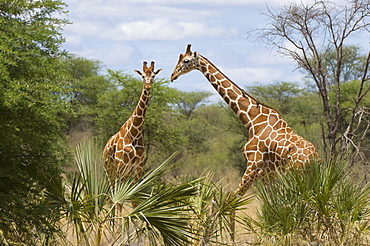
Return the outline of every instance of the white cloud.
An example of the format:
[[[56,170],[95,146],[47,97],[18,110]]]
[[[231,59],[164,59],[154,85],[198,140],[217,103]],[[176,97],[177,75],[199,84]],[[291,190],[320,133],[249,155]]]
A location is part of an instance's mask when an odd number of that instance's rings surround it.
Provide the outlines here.
[[[71,25],[67,26],[64,28],[65,32],[69,34],[68,36],[72,35],[75,36],[96,36],[104,30],[107,30],[107,28],[104,23],[105,22],[100,22],[92,20],[80,20],[75,22]]]
[[[187,43],[192,43],[195,50],[210,58],[225,74],[242,87],[253,84],[257,81],[263,83],[270,83],[277,80],[292,81],[293,76],[298,77],[298,72],[292,73],[291,64],[275,55],[275,51],[270,52],[264,45],[251,45],[252,40],[247,40],[245,33],[262,25],[264,21],[260,14],[260,10],[265,11],[267,6],[276,7],[294,0],[235,0],[231,1],[217,0],[184,0],[180,1],[166,0],[109,0],[64,0],[69,4],[70,20],[74,23],[65,28],[66,48],[73,53],[86,58],[100,60],[110,69],[122,69],[129,72],[140,67],[143,60],[154,60],[157,66],[163,68],[162,76],[168,78],[174,67],[179,53],[183,53]],[[194,72],[181,78],[171,85],[182,90],[202,90],[215,91],[200,72]]]
[[[81,44],[82,40],[82,36],[76,35],[68,35],[70,36],[66,37],[66,42],[67,42],[69,46],[79,46]]]
[[[231,1],[219,0],[201,0],[203,1],[195,0],[183,0],[179,1],[167,0],[124,0],[126,1],[118,0],[110,0],[108,4],[106,0],[67,0],[65,1],[71,5],[76,4],[83,4],[86,6],[101,6],[103,7],[109,5],[110,6],[115,6],[115,9],[119,9],[124,6],[131,5],[135,5],[143,7],[143,8],[149,5],[157,6],[161,5],[174,6],[180,6],[183,8],[189,6],[193,6],[206,5],[211,7],[214,6],[248,6],[257,4],[263,6],[266,4],[270,5],[274,5],[286,2],[286,0],[268,0],[264,1],[258,0],[235,0]]]
[[[201,0],[203,1],[195,0],[183,0],[179,1],[167,0],[140,0],[140,4],[145,5],[149,4],[158,5],[168,5],[185,7],[190,5],[195,6],[203,5],[211,7],[220,6],[226,6],[230,7],[241,6],[250,6],[252,5],[257,6],[261,6],[263,7],[267,5],[271,6],[275,6],[288,3],[288,0],[267,0],[263,1],[259,0],[235,0],[231,1],[219,0]],[[137,4],[139,0],[126,0],[125,3]],[[314,0],[303,0],[299,2],[310,3],[314,2]],[[290,2],[294,2],[293,0]]]
[[[219,37],[225,35],[229,36],[238,32],[234,27],[229,30],[222,26],[210,26],[206,23],[196,22],[172,21],[167,18],[157,18],[149,21],[137,21],[126,23],[121,24],[119,27],[120,31],[117,36],[114,37],[114,39],[119,40],[178,40],[187,38],[202,37],[206,37],[210,38]]]
[[[237,29],[228,22],[224,22],[227,18],[220,8],[197,8],[193,4],[179,6],[170,2],[163,1],[159,3],[148,1],[144,4],[140,4],[136,1],[113,1],[108,4],[104,1],[99,0],[87,1],[83,0],[79,1],[70,0],[66,0],[69,4],[70,20],[74,23],[65,27],[65,34],[68,36],[89,36],[96,39],[122,41],[153,40],[178,40],[190,38],[199,38],[203,37],[212,38],[224,36],[232,37],[238,34]]]
[[[256,82],[258,82],[265,83],[269,81],[273,81],[271,77],[277,77],[281,76],[282,72],[282,71],[277,70],[273,71],[272,70],[271,68],[261,67],[251,68],[253,67],[242,67],[240,68],[227,68],[223,69],[228,77],[237,84],[242,87],[249,85],[251,85]]]
[[[237,84],[242,87],[254,85],[257,82],[264,84],[272,83],[278,81],[296,82],[301,83],[303,76],[299,71],[295,71],[287,69],[282,69],[282,67],[277,65],[273,66],[265,64],[261,64],[261,66],[257,67],[248,67],[232,68],[228,68],[222,69],[229,78]],[[293,69],[294,65],[290,64]]]
[[[106,65],[109,69],[113,66],[119,65],[120,68],[124,68],[123,64],[130,62],[132,54],[134,52],[134,48],[127,46],[118,44],[106,47],[102,47],[98,49],[84,48],[80,49],[78,53],[79,56],[89,59],[103,61],[105,66]]]

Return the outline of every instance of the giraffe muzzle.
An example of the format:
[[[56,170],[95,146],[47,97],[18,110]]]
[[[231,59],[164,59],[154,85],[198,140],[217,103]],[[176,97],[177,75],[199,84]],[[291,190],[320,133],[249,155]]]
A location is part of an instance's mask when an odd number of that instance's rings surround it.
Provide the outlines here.
[[[178,76],[173,73],[171,75],[171,82],[172,82],[178,78]]]

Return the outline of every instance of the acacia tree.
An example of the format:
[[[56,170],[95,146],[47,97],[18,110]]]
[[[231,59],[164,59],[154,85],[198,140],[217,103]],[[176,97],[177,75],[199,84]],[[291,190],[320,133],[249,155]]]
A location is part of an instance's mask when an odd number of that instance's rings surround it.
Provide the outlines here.
[[[278,110],[284,115],[288,112],[292,105],[292,98],[298,96],[302,91],[297,84],[292,83],[288,82],[276,82],[265,86],[260,83],[256,83],[254,86],[249,86],[246,88],[248,92],[257,98],[262,102],[266,102],[269,105],[274,105],[274,108]]]
[[[41,238],[50,236],[56,229],[54,222],[59,212],[48,205],[43,196],[44,192],[50,188],[49,181],[51,177],[59,177],[62,167],[68,160],[68,152],[64,130],[64,121],[61,116],[69,114],[68,105],[65,100],[69,89],[68,77],[61,58],[64,53],[61,49],[62,42],[61,29],[69,22],[58,17],[57,13],[64,12],[65,5],[60,1],[51,0],[33,1],[28,0],[18,1],[2,0],[0,4],[0,231],[6,239],[18,243],[24,243],[28,245],[44,245]]]
[[[369,90],[369,86],[366,82],[369,78],[368,72],[370,53],[363,68],[363,74],[360,78],[361,82],[351,108],[351,120],[345,127],[342,122],[340,99],[341,95],[340,84],[347,81],[342,81],[345,72],[344,65],[347,58],[344,51],[347,40],[355,34],[362,31],[369,31],[370,0],[349,0],[346,6],[327,1],[316,1],[311,5],[306,5],[302,3],[294,3],[282,7],[277,11],[269,8],[267,15],[271,20],[268,26],[261,30],[261,37],[266,43],[276,47],[279,53],[294,59],[299,68],[303,70],[316,85],[323,104],[323,110],[326,122],[322,124],[323,151],[328,156],[333,157],[341,150],[347,149],[351,146],[357,147],[356,141],[360,139],[356,137],[367,133],[367,129],[361,133],[357,131],[364,128],[357,127],[362,123],[369,123],[365,117],[370,113],[361,106],[361,102]],[[327,61],[328,55],[334,55],[329,72]],[[329,95],[330,90],[335,92],[335,100],[331,102]]]
[[[213,94],[210,92],[205,91],[193,92],[188,92],[180,91],[179,94],[179,99],[177,103],[177,107],[181,113],[185,115],[186,117],[190,117],[190,116],[194,110],[205,103],[207,98],[211,96]]]
[[[70,136],[70,141],[72,144],[79,141],[81,137],[84,138],[92,133],[94,125],[94,118],[97,114],[98,110],[95,109],[98,107],[99,100],[98,99],[101,94],[108,90],[111,85],[105,76],[100,74],[100,70],[102,70],[103,66],[101,62],[96,60],[89,60],[84,58],[71,55],[65,60],[68,70],[72,77],[71,80],[71,91],[66,99],[72,106],[75,115],[72,117],[66,119],[67,129],[66,134]]]

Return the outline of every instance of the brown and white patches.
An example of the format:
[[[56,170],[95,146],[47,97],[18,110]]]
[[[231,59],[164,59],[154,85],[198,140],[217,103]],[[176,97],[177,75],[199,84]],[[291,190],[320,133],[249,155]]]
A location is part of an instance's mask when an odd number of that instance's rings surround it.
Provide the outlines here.
[[[136,107],[132,114],[122,126],[119,131],[108,140],[103,151],[104,165],[107,175],[113,184],[116,180],[123,181],[130,176],[135,177],[136,180],[142,176],[145,161],[144,148],[144,142],[142,132],[146,110],[148,106],[151,87],[155,77],[161,70],[161,69],[154,71],[154,61],[148,68],[147,62],[143,62],[143,71],[135,70],[143,79],[143,89]]]
[[[292,166],[302,166],[309,165],[310,160],[318,160],[319,156],[312,144],[293,132],[286,122],[276,110],[261,103],[249,95],[237,85],[228,78],[215,66],[207,59],[196,52],[191,52],[189,44],[185,53],[179,55],[179,60],[171,76],[172,81],[176,79],[181,75],[196,69],[203,73],[203,74],[219,94],[237,115],[249,132],[249,139],[242,149],[247,163],[247,168],[236,191],[237,195],[243,195],[256,179],[268,176],[275,176],[276,169],[283,170]]]

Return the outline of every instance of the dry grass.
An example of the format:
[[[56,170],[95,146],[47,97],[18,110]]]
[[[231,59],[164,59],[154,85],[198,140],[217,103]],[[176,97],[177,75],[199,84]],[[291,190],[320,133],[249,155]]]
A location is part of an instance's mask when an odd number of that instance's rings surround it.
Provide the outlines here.
[[[237,224],[236,227],[236,234],[237,236],[235,240],[236,242],[235,246],[238,246],[253,245],[257,244],[258,239],[256,235],[249,231],[244,228],[241,224]],[[246,207],[239,211],[238,212],[237,216],[245,217],[246,216],[251,217],[256,220],[256,211],[260,209],[260,205],[257,199],[253,199],[251,203],[245,206]],[[253,186],[251,192],[253,193]]]

